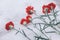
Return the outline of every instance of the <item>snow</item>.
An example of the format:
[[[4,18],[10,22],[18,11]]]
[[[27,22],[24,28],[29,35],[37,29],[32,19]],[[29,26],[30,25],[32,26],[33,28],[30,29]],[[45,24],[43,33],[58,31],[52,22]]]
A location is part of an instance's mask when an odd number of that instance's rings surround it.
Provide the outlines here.
[[[37,14],[38,12],[38,15],[41,15],[42,11],[42,5],[47,4],[51,2],[53,2],[57,4],[57,6],[56,10],[58,7],[59,6],[60,6],[60,5],[59,5],[58,5],[56,1],[52,0],[0,0],[0,40],[29,40],[21,34],[19,33],[16,35],[15,36],[16,31],[15,30],[9,31],[9,32],[5,30],[5,24],[9,21],[13,21],[15,25],[15,28],[19,30],[19,28],[24,29],[26,33],[31,39],[31,40],[35,40],[33,36],[36,34],[32,33],[32,31],[27,30],[24,26],[20,25],[20,21],[21,19],[26,17],[27,13],[26,15],[25,8],[29,5],[35,6],[34,7],[36,11]],[[60,35],[54,34],[48,34],[51,39],[54,40],[60,40]],[[33,25],[29,25],[29,27],[31,27],[34,31],[40,35],[41,35],[38,30],[37,30],[33,27],[31,26]],[[58,1],[59,0],[57,0],[57,1]]]

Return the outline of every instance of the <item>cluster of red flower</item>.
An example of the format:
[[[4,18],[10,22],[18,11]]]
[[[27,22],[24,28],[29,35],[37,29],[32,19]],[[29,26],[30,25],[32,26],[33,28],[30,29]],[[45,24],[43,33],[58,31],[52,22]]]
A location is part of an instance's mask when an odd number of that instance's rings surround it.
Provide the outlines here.
[[[50,11],[55,9],[56,5],[53,3],[51,3],[47,5],[43,5],[42,10],[43,13],[47,13],[45,12],[50,13]]]
[[[23,25],[27,25],[26,24],[30,23],[32,17],[28,15],[28,17],[27,15],[25,20],[24,17],[21,21],[22,26]]]
[[[28,16],[26,16],[26,20],[24,17],[21,21],[20,24],[24,25],[30,23],[31,18],[32,20],[31,14],[33,14],[34,9],[33,11],[34,8],[32,6],[28,6],[26,9],[26,14],[27,12]],[[11,21],[7,23],[5,28],[6,30],[10,30],[10,29],[14,28],[14,23]]]
[[[31,16],[34,12],[34,7],[30,6],[29,5],[26,9],[26,12],[28,16],[27,15],[25,20],[24,17],[21,21],[21,24],[25,25],[26,24],[30,23],[30,22],[32,18]]]
[[[5,29],[7,30],[10,30],[14,28],[14,24],[11,20],[10,22],[6,23],[5,27],[6,25]]]
[[[33,14],[35,10],[34,11],[34,7],[30,6],[29,5],[26,9],[26,13],[29,15],[32,15]]]
[[[34,11],[34,7],[30,6],[29,5],[26,9],[26,12],[28,16],[26,16],[26,19],[23,18],[20,23],[20,24],[25,25],[29,23],[30,23],[31,19],[32,19],[31,15],[33,14],[35,10]],[[43,5],[42,8],[44,10],[42,10],[44,14],[46,11],[48,12],[46,13],[50,13],[50,10],[55,9],[56,5],[53,3],[51,3],[47,5]],[[5,28],[7,29],[5,30],[10,30],[10,29],[14,28],[14,23],[11,21],[7,23]],[[47,10],[46,10],[46,9],[47,9]]]

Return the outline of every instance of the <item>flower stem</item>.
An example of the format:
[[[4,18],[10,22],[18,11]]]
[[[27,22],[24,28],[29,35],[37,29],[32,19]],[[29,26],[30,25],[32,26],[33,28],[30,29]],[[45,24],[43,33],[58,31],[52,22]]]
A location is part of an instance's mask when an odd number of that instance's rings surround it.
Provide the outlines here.
[[[31,31],[37,35],[38,37],[37,33],[36,33],[31,29],[28,27],[26,28]]]
[[[22,29],[23,34],[27,39],[31,40],[25,33]]]
[[[47,37],[49,39],[47,35],[42,32],[42,29],[40,23],[39,26],[40,24],[40,29],[41,33]]]
[[[49,20],[51,21],[51,19],[49,15],[48,14],[47,12],[46,15],[47,15]]]
[[[14,30],[18,31],[17,32],[16,34],[19,32],[29,40],[32,40],[30,38],[26,36],[27,35],[22,33],[22,32],[14,28]]]
[[[48,38],[48,36],[43,33],[42,30],[41,25],[39,23],[40,27],[40,31],[36,26],[37,31],[38,30],[44,35]]]
[[[56,28],[51,25],[52,28],[58,32],[60,32],[60,31],[56,29]]]

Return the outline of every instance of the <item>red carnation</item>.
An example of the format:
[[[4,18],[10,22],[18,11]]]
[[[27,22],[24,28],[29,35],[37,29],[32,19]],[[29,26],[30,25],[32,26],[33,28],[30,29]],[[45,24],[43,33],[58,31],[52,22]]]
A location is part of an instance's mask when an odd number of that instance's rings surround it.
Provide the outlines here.
[[[50,13],[50,7],[47,5],[43,5],[42,10],[43,13],[47,13],[45,12]]]
[[[23,18],[20,23],[20,24],[25,25],[29,23],[29,20]]]
[[[27,24],[26,21],[27,20],[23,18],[20,23],[21,24]]]
[[[29,15],[33,14],[34,10],[34,7],[30,6],[29,5],[26,9],[26,13]]]
[[[11,21],[7,23],[6,23],[5,27],[6,25],[5,29],[8,30],[12,30],[10,29],[14,28],[14,25],[12,21]]]
[[[27,22],[30,23],[32,18],[32,17],[28,15],[27,17],[26,15]]]
[[[47,5],[51,8],[49,9],[55,9],[56,5],[53,3],[51,3]]]
[[[26,19],[23,18],[20,23],[20,24],[25,25],[29,23],[30,23],[30,21],[32,17],[30,16],[26,16]]]
[[[27,20],[31,20],[33,18],[29,15],[27,16],[26,17]]]

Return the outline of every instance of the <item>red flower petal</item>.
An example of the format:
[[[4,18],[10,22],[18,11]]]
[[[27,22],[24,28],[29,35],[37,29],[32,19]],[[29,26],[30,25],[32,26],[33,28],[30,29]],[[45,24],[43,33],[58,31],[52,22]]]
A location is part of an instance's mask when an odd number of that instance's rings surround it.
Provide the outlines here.
[[[47,5],[52,9],[55,9],[56,5],[57,4],[51,3]]]
[[[10,25],[13,26],[14,29],[14,25],[12,21],[11,21],[7,23],[5,28],[6,30],[10,30]]]
[[[26,24],[30,23],[30,21],[31,20],[27,19],[32,17],[28,16],[27,15],[26,19],[23,18],[20,23],[20,24],[24,25],[24,22],[26,22]]]
[[[30,23],[30,20],[27,19],[27,24]]]
[[[24,22],[27,22],[27,20],[23,18],[20,23],[21,24],[23,25]]]
[[[31,6],[29,6],[25,9],[29,11],[34,9],[33,8],[32,6]]]
[[[34,7],[30,6],[29,5],[26,9],[26,13],[29,15],[33,14],[33,12],[31,12],[31,10],[34,11]]]
[[[42,10],[43,14],[44,13],[47,11],[44,9],[48,9],[47,12],[48,13],[50,13],[50,7],[47,5],[43,5]]]
[[[33,18],[29,15],[25,17],[27,18],[26,19],[30,20],[31,19]]]
[[[31,23],[30,22],[32,18],[29,14],[27,17],[26,15],[27,23]]]

